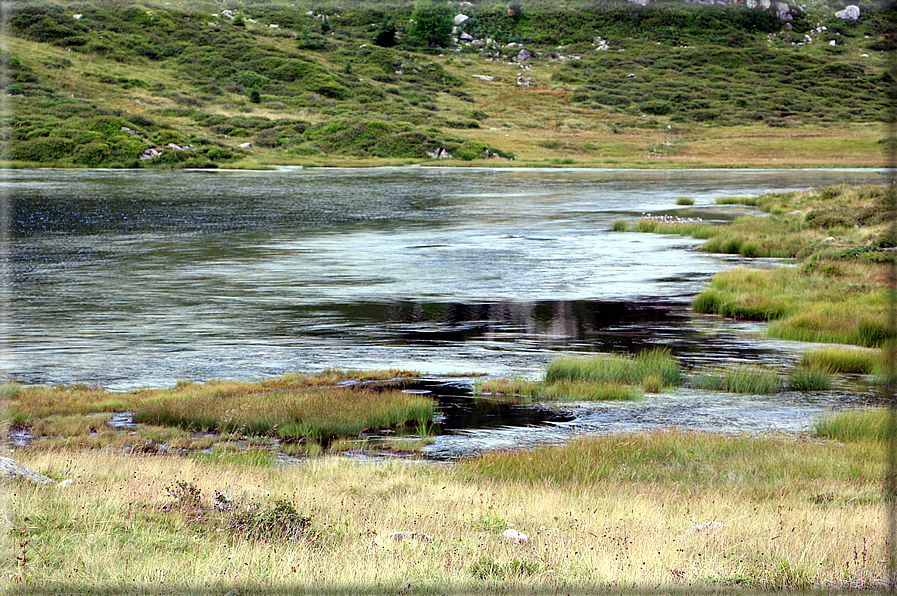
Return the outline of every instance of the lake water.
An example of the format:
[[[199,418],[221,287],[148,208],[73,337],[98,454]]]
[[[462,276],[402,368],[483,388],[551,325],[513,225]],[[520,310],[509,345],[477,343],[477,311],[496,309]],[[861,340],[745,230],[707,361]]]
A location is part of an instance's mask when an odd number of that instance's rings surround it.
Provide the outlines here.
[[[537,377],[551,359],[564,352],[633,351],[656,345],[667,346],[688,365],[734,359],[792,362],[801,346],[757,338],[760,328],[690,314],[688,301],[715,272],[741,262],[740,258],[695,252],[696,240],[611,231],[614,220],[653,212],[722,221],[746,210],[715,207],[716,197],[803,189],[829,183],[883,180],[884,172],[871,170],[668,171],[464,169],[407,167],[372,169],[282,169],[260,172],[97,171],[6,170],[1,184],[5,200],[3,375],[23,383],[94,383],[116,390],[173,385],[178,379],[258,379],[296,370],[406,368],[434,376],[480,373]],[[575,431],[658,425],[714,426],[764,430],[804,425],[820,410],[845,400],[843,392],[833,396],[779,397],[748,404],[731,396],[665,395],[634,404],[571,406],[558,422],[534,425],[527,436],[561,427]],[[434,449],[453,450],[452,441],[501,440],[521,433],[497,423],[474,434],[458,431]],[[695,199],[692,208],[675,206],[683,195]]]

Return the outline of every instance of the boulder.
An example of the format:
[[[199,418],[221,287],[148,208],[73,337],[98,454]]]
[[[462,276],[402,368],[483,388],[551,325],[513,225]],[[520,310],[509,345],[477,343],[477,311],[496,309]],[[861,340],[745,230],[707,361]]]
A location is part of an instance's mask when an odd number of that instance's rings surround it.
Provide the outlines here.
[[[534,53],[528,49],[522,48],[512,60],[515,62],[520,63],[524,62],[535,57]]]
[[[9,458],[4,457],[0,457],[0,476],[10,478],[19,478],[37,484],[57,484],[54,480],[36,471],[30,469]]]
[[[464,32],[462,32],[459,37],[461,41],[468,42],[470,42],[474,40],[473,36],[468,33]]]
[[[860,10],[858,6],[854,5],[847,5],[843,10],[835,12],[835,17],[843,20],[850,21],[857,21],[860,16]]]
[[[440,147],[435,150],[431,152],[428,150],[427,155],[434,159],[451,159],[452,155],[443,147]]]
[[[453,21],[456,26],[462,24],[471,18],[463,14],[458,14],[454,17]]]

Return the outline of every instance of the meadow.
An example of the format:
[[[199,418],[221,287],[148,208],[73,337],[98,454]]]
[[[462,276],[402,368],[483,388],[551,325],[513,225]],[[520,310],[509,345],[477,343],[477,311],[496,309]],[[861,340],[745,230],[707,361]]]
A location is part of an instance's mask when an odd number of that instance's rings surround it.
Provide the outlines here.
[[[622,0],[567,3],[563,9],[545,0],[529,0],[512,17],[504,4],[468,6],[464,28],[474,41],[443,39],[433,48],[415,31],[413,2],[364,3],[238,2],[227,12],[217,3],[204,0],[149,1],[132,3],[26,0],[11,7],[7,44],[0,56],[0,87],[5,93],[0,125],[7,166],[164,168],[365,165],[432,163],[465,165],[575,167],[865,167],[886,165],[883,123],[888,117],[888,89],[894,84],[885,59],[894,35],[892,8],[872,1],[863,5],[863,18],[853,23],[834,18],[835,4],[819,3],[793,13],[787,27],[772,11],[747,9],[744,5],[695,6],[666,0],[642,7]],[[522,47],[534,54],[522,62],[515,60]]]

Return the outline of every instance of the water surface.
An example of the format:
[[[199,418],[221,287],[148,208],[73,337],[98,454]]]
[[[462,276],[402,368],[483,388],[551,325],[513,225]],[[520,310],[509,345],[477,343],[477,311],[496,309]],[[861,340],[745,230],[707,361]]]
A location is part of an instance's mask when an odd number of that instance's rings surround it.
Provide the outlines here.
[[[262,172],[68,171],[7,170],[2,186],[8,200],[7,297],[3,374],[23,383],[95,383],[117,390],[173,385],[178,379],[258,379],[294,370],[313,372],[329,368],[407,368],[433,376],[470,373],[535,376],[560,352],[634,351],[656,345],[668,346],[687,364],[737,359],[791,362],[800,346],[760,340],[712,318],[692,316],[687,301],[716,272],[742,259],[692,251],[697,241],[669,236],[610,232],[614,220],[653,212],[725,220],[745,209],[714,207],[716,197],[802,189],[828,183],[882,180],[879,171],[649,171],[390,168],[364,170],[286,169]],[[694,416],[658,415],[666,408],[682,412],[684,400],[578,411],[567,427],[614,429],[614,416],[631,420],[635,412],[650,424],[676,424]],[[769,411],[770,422],[745,426],[763,428],[789,427],[793,411],[775,414],[782,402],[739,407],[718,419],[751,420]],[[814,412],[843,398],[834,395],[797,408],[803,425]],[[675,205],[678,197],[691,196],[696,204],[686,210]],[[687,403],[697,404],[722,398],[691,396]]]

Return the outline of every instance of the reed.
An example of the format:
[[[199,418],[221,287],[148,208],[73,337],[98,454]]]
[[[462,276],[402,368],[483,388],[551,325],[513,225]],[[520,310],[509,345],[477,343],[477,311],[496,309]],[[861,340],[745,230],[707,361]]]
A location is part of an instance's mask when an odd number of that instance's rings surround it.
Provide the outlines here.
[[[813,429],[818,436],[845,442],[884,441],[887,435],[891,414],[888,409],[868,407],[859,409],[839,411],[826,415],[815,422]]]
[[[687,197],[683,196],[678,198],[676,202],[677,205],[685,206],[689,206],[694,205],[695,201],[692,197]]]
[[[690,379],[690,384],[693,388],[705,390],[758,395],[778,393],[783,388],[782,381],[776,371],[754,366],[741,365],[736,367],[706,369],[695,372]]]
[[[883,368],[883,356],[882,351],[830,346],[810,349],[804,352],[801,361],[801,366],[813,369],[819,369],[851,374],[878,374]]]

